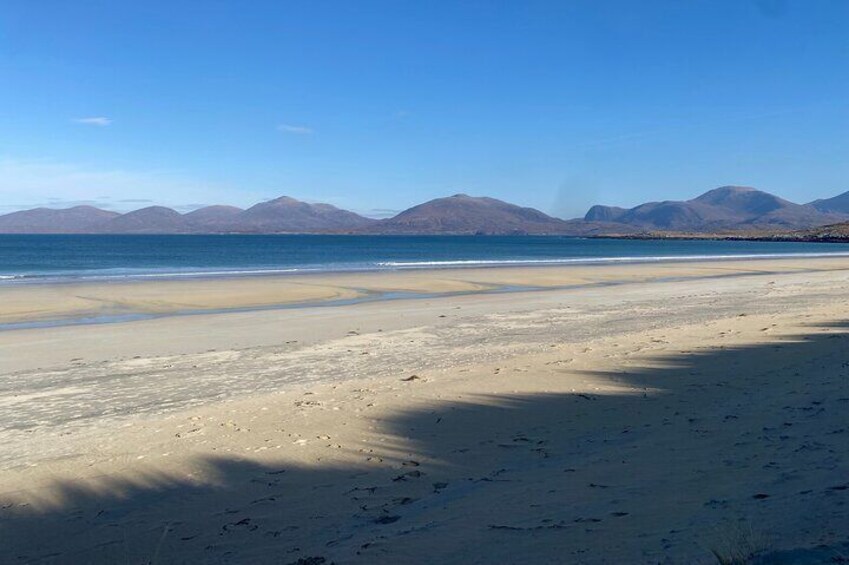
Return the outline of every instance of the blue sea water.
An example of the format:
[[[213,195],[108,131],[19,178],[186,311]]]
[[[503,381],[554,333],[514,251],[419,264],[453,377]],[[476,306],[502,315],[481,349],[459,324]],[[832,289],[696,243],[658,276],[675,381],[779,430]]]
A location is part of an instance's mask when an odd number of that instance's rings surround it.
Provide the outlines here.
[[[709,258],[739,259],[756,257],[849,255],[849,244],[824,244],[773,242],[632,240],[523,236],[353,236],[296,235],[0,235],[0,283],[13,284],[88,279],[164,278],[232,276],[261,274],[487,266],[669,261],[682,261]]]

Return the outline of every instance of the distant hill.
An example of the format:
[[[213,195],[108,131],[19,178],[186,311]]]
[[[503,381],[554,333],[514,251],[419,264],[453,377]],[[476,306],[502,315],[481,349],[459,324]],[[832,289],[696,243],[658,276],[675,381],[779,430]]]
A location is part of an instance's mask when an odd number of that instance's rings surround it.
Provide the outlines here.
[[[711,232],[722,230],[791,229],[806,228],[838,222],[842,219],[849,219],[849,215],[821,211],[813,206],[796,204],[751,187],[725,186],[710,191],[692,200],[655,202],[643,204],[630,209],[594,205],[585,216],[585,221],[603,221],[621,224],[648,231]]]
[[[98,233],[123,234],[282,233],[349,233],[378,221],[326,204],[310,204],[287,197],[280,198],[258,204],[246,210],[231,206],[216,205],[204,207],[185,214],[163,206],[153,206],[122,214],[86,206],[58,210],[44,208],[15,212],[0,217],[0,233]]]
[[[76,206],[68,209],[56,209],[40,208],[15,212],[0,216],[0,233],[84,233],[91,230],[96,226],[119,216],[118,213],[103,210],[90,206]]]
[[[793,203],[766,192],[744,186],[724,186],[687,201],[649,202],[629,209],[611,206],[593,205],[583,219],[565,220],[550,216],[536,209],[519,206],[493,198],[457,194],[416,205],[390,218],[376,220],[328,204],[303,202],[284,196],[243,209],[220,205],[207,206],[185,214],[159,205],[121,214],[85,205],[59,210],[43,208],[16,212],[0,216],[0,233],[213,234],[217,233],[368,234],[546,235],[593,236],[631,236],[635,237],[733,234],[737,236],[765,237],[810,229],[849,221],[849,193],[803,205]]]
[[[589,222],[615,222],[625,214],[629,209],[611,206],[596,205],[591,207],[585,216],[584,219]]]
[[[573,233],[570,224],[563,220],[549,216],[535,209],[521,207],[488,197],[474,197],[463,194],[456,195],[429,201],[406,210],[391,218],[378,221],[362,231],[368,233],[391,234],[558,234]]]
[[[223,223],[231,221],[244,211],[241,208],[223,205],[213,205],[197,209],[183,215],[187,221],[194,229],[215,228]]]
[[[832,198],[813,201],[808,205],[821,212],[826,213],[833,213],[849,215],[849,192],[846,192]]]
[[[340,209],[328,204],[310,204],[286,196],[255,205],[233,217],[230,221],[218,224],[218,227],[226,231],[253,233],[305,233],[347,231],[364,227],[377,221],[345,210]]]
[[[189,223],[183,215],[170,208],[159,206],[151,206],[124,214],[116,217],[103,224],[94,227],[92,231],[96,233],[137,234],[153,234],[186,233],[191,231]]]

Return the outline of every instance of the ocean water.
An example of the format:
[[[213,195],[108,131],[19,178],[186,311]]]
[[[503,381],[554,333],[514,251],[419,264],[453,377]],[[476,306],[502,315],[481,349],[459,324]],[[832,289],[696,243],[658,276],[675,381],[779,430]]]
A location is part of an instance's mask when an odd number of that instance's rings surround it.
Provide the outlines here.
[[[710,258],[739,259],[760,257],[849,255],[849,244],[822,244],[775,242],[696,241],[653,241],[524,236],[349,236],[293,235],[0,235],[0,285],[88,279],[103,280],[261,275],[262,274],[518,265],[574,264],[629,262],[682,261]]]

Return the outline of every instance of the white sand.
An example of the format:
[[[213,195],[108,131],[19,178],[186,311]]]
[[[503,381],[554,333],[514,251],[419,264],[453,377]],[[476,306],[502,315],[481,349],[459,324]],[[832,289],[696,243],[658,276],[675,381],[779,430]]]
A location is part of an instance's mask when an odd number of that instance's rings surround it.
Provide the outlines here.
[[[317,555],[338,563],[456,562],[715,563],[709,550],[747,543],[776,549],[838,543],[849,536],[849,420],[849,301],[849,260],[802,260],[576,269],[499,269],[398,275],[379,284],[433,292],[434,280],[481,285],[583,286],[534,292],[427,298],[326,307],[172,317],[130,323],[0,332],[0,435],[0,533],[10,562],[288,563]],[[365,288],[378,282],[359,274],[356,280],[309,281],[322,288]],[[592,285],[602,280],[622,282],[616,286]]]

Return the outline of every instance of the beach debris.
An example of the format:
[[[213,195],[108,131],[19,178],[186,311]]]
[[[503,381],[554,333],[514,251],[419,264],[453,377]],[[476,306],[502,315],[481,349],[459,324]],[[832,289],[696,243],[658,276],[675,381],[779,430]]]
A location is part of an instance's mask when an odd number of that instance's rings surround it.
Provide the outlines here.
[[[414,374],[410,376],[405,378],[402,378],[401,381],[406,382],[410,382],[420,380],[426,380]]]
[[[307,400],[298,400],[293,403],[297,407],[316,407],[321,406],[321,403],[317,401]]]

